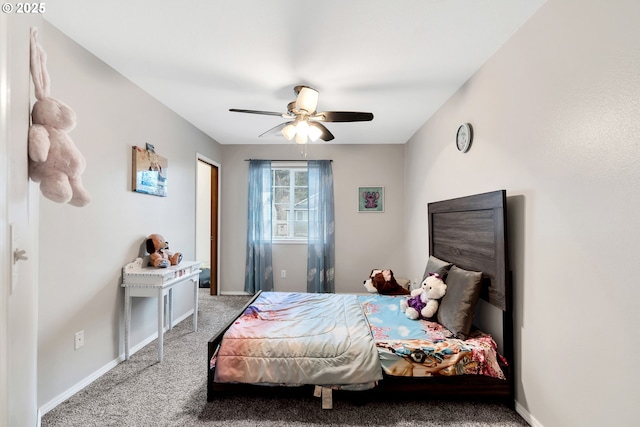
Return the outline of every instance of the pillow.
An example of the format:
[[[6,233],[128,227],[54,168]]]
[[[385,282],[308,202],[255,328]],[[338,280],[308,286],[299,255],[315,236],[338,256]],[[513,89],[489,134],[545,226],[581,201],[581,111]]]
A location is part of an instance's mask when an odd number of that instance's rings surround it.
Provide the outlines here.
[[[451,331],[456,337],[464,340],[468,337],[474,317],[474,312],[480,295],[482,280],[482,273],[464,270],[454,265],[449,271],[446,283],[447,287],[446,293],[441,300],[437,316],[438,322]]]
[[[400,278],[396,278],[397,283],[402,287],[405,289],[409,289],[411,284],[410,280],[408,279]]]
[[[429,256],[429,257],[423,276],[422,281],[431,273],[435,273],[441,276],[446,283],[446,277],[449,271],[453,264],[442,260],[437,258],[433,256]]]

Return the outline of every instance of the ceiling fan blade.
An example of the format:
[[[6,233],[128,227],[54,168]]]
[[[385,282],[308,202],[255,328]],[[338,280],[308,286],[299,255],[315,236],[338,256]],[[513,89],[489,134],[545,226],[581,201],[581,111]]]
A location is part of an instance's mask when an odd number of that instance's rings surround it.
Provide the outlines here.
[[[325,141],[330,141],[334,139],[334,135],[322,124],[318,122],[311,122],[309,127],[315,127],[319,128],[322,132],[319,138]]]
[[[300,88],[299,89],[296,101],[296,106],[297,110],[303,110],[310,114],[316,111],[318,100],[319,93],[316,90],[306,86],[302,86],[300,87],[296,87],[296,89]]]
[[[253,110],[237,109],[229,109],[230,112],[251,113],[249,114],[273,115],[271,116],[282,116],[283,114],[278,112],[264,111]]]
[[[288,125],[291,122],[284,122],[274,127],[259,135],[259,137],[261,137],[274,136],[280,134],[280,133],[284,127]]]
[[[320,112],[314,115],[315,119],[326,122],[346,122],[365,121],[369,121],[373,120],[373,114],[368,112],[361,112],[339,111],[328,111],[326,112]]]

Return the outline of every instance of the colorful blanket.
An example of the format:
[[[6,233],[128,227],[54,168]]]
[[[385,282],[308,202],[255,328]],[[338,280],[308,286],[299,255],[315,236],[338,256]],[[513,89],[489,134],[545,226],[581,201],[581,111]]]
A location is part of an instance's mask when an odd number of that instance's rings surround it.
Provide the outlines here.
[[[376,295],[367,295],[358,297],[371,328],[385,374],[396,376],[422,377],[435,376],[446,376],[466,374],[475,374],[504,379],[504,375],[498,364],[498,356],[503,362],[507,362],[498,354],[496,342],[488,335],[476,330],[467,340],[456,339],[451,332],[438,323],[424,320],[410,320],[400,310],[400,297]]]
[[[382,377],[382,369],[371,333],[356,295],[277,292],[263,292],[245,311],[227,331],[215,356],[215,381],[273,385],[297,385],[308,384],[355,389],[372,388]]]

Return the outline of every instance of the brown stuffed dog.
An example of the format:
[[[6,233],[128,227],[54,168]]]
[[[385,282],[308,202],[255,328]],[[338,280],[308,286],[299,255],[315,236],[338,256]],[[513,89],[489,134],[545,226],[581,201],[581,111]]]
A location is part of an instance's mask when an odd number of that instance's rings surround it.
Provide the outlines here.
[[[149,265],[158,268],[165,268],[171,265],[176,265],[180,263],[182,259],[182,253],[173,253],[168,250],[169,248],[168,242],[159,234],[151,234],[146,241],[146,249],[149,254],[150,252],[149,261]]]
[[[399,285],[394,277],[392,270],[388,269],[385,270],[375,269],[371,271],[368,279],[364,281],[364,287],[371,293],[378,293],[382,295],[407,295],[411,292]]]

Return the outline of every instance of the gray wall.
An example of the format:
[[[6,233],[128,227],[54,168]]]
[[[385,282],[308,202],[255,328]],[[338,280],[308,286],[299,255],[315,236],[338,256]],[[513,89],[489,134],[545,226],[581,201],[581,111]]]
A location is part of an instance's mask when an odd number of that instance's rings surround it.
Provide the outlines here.
[[[81,208],[57,204],[43,198],[40,204],[40,242],[41,258],[39,278],[38,403],[46,410],[56,403],[60,396],[95,373],[116,363],[123,352],[123,291],[120,286],[122,266],[135,259],[146,236],[155,232],[162,234],[170,242],[172,251],[183,253],[186,260],[195,257],[195,238],[196,152],[218,162],[222,160],[219,145],[46,22],[42,34],[42,44],[47,53],[52,96],[60,98],[76,111],[79,125],[69,134],[88,161],[83,180],[93,199],[88,206]],[[131,192],[131,146],[144,146],[146,142],[154,144],[158,153],[168,159],[168,197],[163,198]],[[133,347],[156,334],[156,301],[150,298],[136,298],[133,305],[131,341]],[[193,294],[185,287],[175,292],[174,319],[188,314]],[[85,331],[85,346],[74,352],[74,332]]]
[[[363,283],[372,268],[391,268],[399,278],[405,274],[403,250],[404,244],[402,239],[403,225],[404,184],[403,165],[404,146],[399,144],[377,145],[325,145],[308,145],[307,159],[331,159],[334,178],[334,189],[336,224],[336,293],[364,293]],[[248,163],[245,159],[253,158],[260,159],[301,160],[298,146],[286,144],[274,145],[222,145],[224,164],[222,171],[222,196],[221,285],[222,293],[243,293],[245,263]],[[306,245],[274,245],[274,284],[277,290],[306,290]],[[358,186],[373,186],[385,186],[385,211],[381,213],[357,213]],[[287,277],[282,279],[279,272],[283,269],[287,270]]]
[[[407,269],[414,274],[422,271],[427,250],[427,230],[425,206],[427,202],[504,188],[508,193],[510,254],[515,290],[517,405],[534,426],[577,426],[632,425],[637,422],[640,382],[630,361],[640,348],[636,326],[640,324],[638,279],[633,271],[639,265],[640,157],[640,85],[639,81],[640,59],[640,4],[634,1],[595,2],[550,0],[528,21],[406,145],[405,230]],[[472,122],[476,137],[468,154],[458,153],[454,146],[454,133],[460,122]]]

